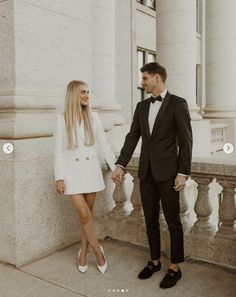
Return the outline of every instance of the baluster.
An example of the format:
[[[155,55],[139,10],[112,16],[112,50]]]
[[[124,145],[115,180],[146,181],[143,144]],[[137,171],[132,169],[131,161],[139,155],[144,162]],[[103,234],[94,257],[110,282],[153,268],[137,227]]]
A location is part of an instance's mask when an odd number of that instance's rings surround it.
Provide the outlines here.
[[[126,196],[125,186],[126,184],[126,175],[125,175],[122,182],[117,184],[116,184],[113,195],[113,199],[115,203],[115,207],[113,209],[110,214],[110,216],[121,219],[127,216],[128,214],[128,212],[126,208],[126,203],[128,199]]]
[[[198,193],[196,202],[194,208],[195,213],[196,211],[197,217],[197,221],[195,222],[193,227],[191,231],[193,232],[205,234],[210,235],[214,233],[215,228],[213,224],[209,221],[210,216],[212,212],[212,207],[211,202],[209,198],[209,184],[211,180],[212,179],[203,177],[197,176],[199,177],[194,178],[198,185]]]
[[[223,188],[216,180],[216,178],[213,178],[212,182],[209,185],[210,190],[209,191],[209,196],[213,209],[210,219],[210,220],[214,226],[216,232],[218,228],[218,225],[219,217],[218,219],[219,214],[219,210],[218,212],[219,206],[219,196],[221,193],[223,189]]]
[[[223,187],[223,197],[219,210],[220,224],[219,229],[216,234],[216,237],[229,239],[236,240],[236,202],[235,189],[236,183],[235,181],[219,180],[220,183]]]
[[[194,193],[194,187],[198,186],[197,185],[194,181],[189,178],[186,182],[186,185],[183,191],[180,191],[180,216],[184,232],[188,232],[190,228],[190,206],[190,197],[192,200]]]
[[[139,184],[138,171],[136,170],[129,170],[129,172],[133,178],[133,190],[132,192],[130,201],[131,201],[133,208],[133,209],[130,214],[129,219],[130,220],[134,220],[138,222],[139,224],[140,220],[144,220],[143,210],[142,208],[141,197],[140,193]]]

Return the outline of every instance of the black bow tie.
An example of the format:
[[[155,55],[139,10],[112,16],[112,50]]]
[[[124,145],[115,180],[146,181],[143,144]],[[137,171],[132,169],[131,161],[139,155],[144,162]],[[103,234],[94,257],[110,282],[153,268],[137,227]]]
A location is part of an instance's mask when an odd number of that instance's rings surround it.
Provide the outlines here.
[[[163,100],[161,96],[159,95],[160,96],[156,97],[151,96],[151,102],[154,103],[156,101],[162,102]]]

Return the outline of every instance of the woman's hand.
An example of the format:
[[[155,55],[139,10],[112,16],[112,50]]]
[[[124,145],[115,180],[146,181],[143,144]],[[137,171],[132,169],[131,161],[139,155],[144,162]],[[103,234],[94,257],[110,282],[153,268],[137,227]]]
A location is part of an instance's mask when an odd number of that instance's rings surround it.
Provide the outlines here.
[[[118,183],[122,182],[123,177],[124,173],[124,172],[121,167],[117,166],[116,167],[116,168],[113,173],[111,179],[112,179],[114,183],[118,184]]]
[[[175,185],[174,187],[175,191],[179,191],[184,189],[185,186],[186,176],[178,175],[177,176],[175,180]]]
[[[65,190],[65,185],[63,180],[58,180],[57,182],[56,180],[56,185],[55,185],[57,193],[59,193],[59,194],[63,195]]]

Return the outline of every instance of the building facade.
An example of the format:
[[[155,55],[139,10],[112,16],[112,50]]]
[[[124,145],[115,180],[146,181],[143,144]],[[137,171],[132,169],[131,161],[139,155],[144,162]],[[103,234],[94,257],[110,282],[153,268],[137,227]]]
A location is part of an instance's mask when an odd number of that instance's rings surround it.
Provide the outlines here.
[[[216,152],[221,151],[224,143],[229,142],[235,145],[236,137],[236,90],[234,86],[236,79],[236,2],[232,0],[174,0],[89,0],[48,1],[42,0],[8,0],[0,2],[0,145],[10,141],[14,146],[14,152],[8,155],[0,151],[1,225],[0,259],[18,265],[58,248],[79,240],[77,235],[78,223],[76,214],[65,199],[58,200],[54,190],[52,163],[52,140],[55,112],[63,109],[65,88],[69,80],[78,79],[86,81],[90,87],[92,94],[91,101],[93,109],[98,110],[114,150],[118,153],[130,124],[137,101],[147,98],[140,87],[140,76],[139,69],[145,62],[158,61],[167,68],[168,76],[167,86],[170,91],[187,99],[190,109],[194,134],[194,157],[208,157],[217,156]],[[108,187],[106,195],[110,193]]]

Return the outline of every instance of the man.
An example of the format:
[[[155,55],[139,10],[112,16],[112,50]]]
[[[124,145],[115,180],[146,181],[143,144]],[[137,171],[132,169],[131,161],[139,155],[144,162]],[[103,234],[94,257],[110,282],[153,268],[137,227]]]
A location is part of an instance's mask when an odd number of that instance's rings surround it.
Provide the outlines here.
[[[113,173],[112,179],[116,183],[120,182],[124,173],[124,169],[130,160],[141,135],[142,143],[139,167],[140,189],[142,203],[145,219],[151,258],[147,265],[137,276],[141,279],[146,279],[150,277],[161,268],[160,255],[161,250],[160,243],[159,214],[161,200],[163,212],[170,232],[171,262],[170,267],[160,284],[160,288],[169,288],[174,286],[181,277],[181,271],[178,264],[184,260],[183,230],[180,219],[179,191],[184,188],[186,179],[190,174],[192,149],[192,132],[188,107],[186,100],[168,92],[165,84],[167,76],[166,69],[156,62],[152,62],[144,65],[141,69],[142,75],[142,85],[147,94],[152,94],[151,97],[137,104],[130,130],[125,139],[125,141],[119,157],[116,163],[117,167]]]

